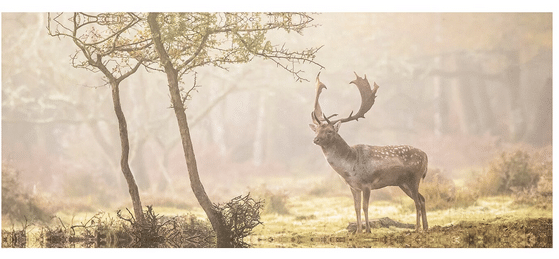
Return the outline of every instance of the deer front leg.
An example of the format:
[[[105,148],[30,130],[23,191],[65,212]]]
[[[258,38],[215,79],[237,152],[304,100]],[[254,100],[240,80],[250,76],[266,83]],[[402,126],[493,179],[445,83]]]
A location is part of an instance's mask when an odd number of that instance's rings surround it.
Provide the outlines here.
[[[370,194],[370,189],[364,189],[363,192],[363,208],[365,220],[366,229],[366,233],[371,233],[371,232],[368,215],[368,209]]]
[[[355,211],[356,211],[357,223],[357,225],[356,234],[361,232],[361,227],[362,229],[361,222],[361,192],[360,190],[356,190],[352,188],[351,189],[353,195]]]

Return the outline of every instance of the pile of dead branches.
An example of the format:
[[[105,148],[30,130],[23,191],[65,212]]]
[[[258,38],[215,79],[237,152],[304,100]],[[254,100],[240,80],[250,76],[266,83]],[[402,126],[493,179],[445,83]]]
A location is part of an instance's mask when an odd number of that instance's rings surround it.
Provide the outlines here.
[[[250,193],[245,196],[241,195],[222,205],[214,205],[217,211],[221,213],[224,222],[228,230],[233,247],[243,248],[250,247],[248,243],[244,242],[244,238],[248,236],[252,233],[252,229],[260,224],[264,224],[260,220],[260,212],[263,207],[264,203],[262,200],[257,201],[250,197]]]

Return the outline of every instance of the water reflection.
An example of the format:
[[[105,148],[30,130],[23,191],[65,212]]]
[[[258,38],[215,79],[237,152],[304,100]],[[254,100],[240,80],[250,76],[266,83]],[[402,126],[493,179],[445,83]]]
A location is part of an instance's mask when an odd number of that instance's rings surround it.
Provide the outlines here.
[[[289,248],[302,247],[313,248],[317,247],[360,248],[551,248],[553,244],[552,237],[552,218],[542,218],[540,219],[529,219],[498,224],[463,222],[456,225],[444,226],[435,226],[426,232],[403,231],[385,235],[366,234],[352,235],[337,235],[323,236],[303,235],[264,237],[252,237],[250,241],[252,247],[260,248],[269,247],[278,247]],[[199,240],[200,236],[195,233],[188,233],[181,231],[157,240],[147,241],[142,243],[130,237],[122,236],[109,232],[101,232],[88,236],[68,236],[52,234],[46,235],[44,231],[36,233],[27,233],[23,231],[16,231],[2,230],[2,248],[21,248],[31,247],[50,248],[102,248],[106,247],[117,248],[140,247],[165,248],[185,248],[200,247],[199,243],[214,244],[216,240]]]
[[[552,240],[551,236],[545,236],[539,237],[529,234],[523,236],[509,237],[483,236],[478,236],[466,234],[462,236],[432,237],[421,236],[409,237],[398,236],[393,238],[389,236],[369,238],[355,238],[347,236],[300,237],[287,237],[260,239],[254,247],[267,248],[296,248],[300,247],[317,248],[419,248],[541,248],[552,248]]]
[[[418,232],[408,231],[382,235],[368,234],[337,236],[312,236],[308,237],[302,236],[258,238],[253,246],[258,247],[327,247],[350,248],[549,248],[553,247],[552,234],[552,218],[529,219],[513,222],[494,224],[474,222],[462,222],[458,224],[443,227],[435,226],[426,232]]]

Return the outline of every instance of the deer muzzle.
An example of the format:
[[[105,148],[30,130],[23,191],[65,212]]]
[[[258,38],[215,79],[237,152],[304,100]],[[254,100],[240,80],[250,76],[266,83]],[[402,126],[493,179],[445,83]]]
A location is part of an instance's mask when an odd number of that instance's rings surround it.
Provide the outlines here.
[[[315,137],[313,141],[315,143],[313,144],[320,145],[320,141],[321,143],[320,138],[316,137]]]

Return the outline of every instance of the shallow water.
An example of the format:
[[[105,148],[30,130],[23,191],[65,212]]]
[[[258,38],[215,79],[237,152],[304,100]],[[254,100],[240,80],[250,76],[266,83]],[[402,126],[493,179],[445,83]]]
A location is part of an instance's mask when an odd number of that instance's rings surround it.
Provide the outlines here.
[[[353,235],[353,234],[323,236],[317,235],[281,235],[266,237],[261,236],[249,238],[248,242],[254,248],[294,248],[298,247],[311,248],[337,247],[342,248],[450,248],[551,248],[553,244],[552,239],[552,218],[540,218],[538,219],[528,219],[511,222],[494,224],[479,222],[461,222],[456,225],[444,226],[433,226],[427,231],[416,232],[412,230],[396,232],[379,236],[374,233]],[[96,248],[115,247],[119,248],[138,247],[138,243],[133,240],[119,237],[113,235],[99,234],[85,238],[72,236],[57,238],[52,235],[48,238],[38,233],[18,231],[2,230],[2,248],[9,248],[17,247],[22,248]],[[181,248],[196,247],[193,239],[184,237],[178,238],[171,237],[150,242],[146,242],[141,247],[166,248]]]

